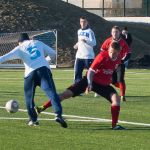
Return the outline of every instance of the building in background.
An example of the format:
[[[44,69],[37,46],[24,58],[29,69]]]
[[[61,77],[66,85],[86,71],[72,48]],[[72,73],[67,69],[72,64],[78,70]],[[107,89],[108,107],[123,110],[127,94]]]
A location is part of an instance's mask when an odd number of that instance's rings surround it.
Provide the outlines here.
[[[103,17],[111,17],[116,16],[120,17],[124,16],[141,17],[150,16],[150,0],[62,0],[64,1],[72,4],[85,9],[88,11]]]

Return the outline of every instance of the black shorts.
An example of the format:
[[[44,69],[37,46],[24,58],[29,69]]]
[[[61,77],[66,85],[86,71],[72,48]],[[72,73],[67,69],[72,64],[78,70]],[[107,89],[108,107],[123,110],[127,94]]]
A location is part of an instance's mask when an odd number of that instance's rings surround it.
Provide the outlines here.
[[[125,69],[125,65],[124,64],[120,64],[117,68],[113,73],[112,78],[112,84],[114,84],[118,82],[124,82]]]
[[[116,93],[117,93],[115,89],[111,86],[110,85],[106,86],[101,85],[94,82],[93,83],[93,87],[92,91],[93,91],[97,93],[108,100],[109,101],[111,102],[111,94]],[[84,93],[88,84],[87,82],[87,78],[85,77],[83,77],[82,80],[81,79],[78,83],[74,84],[67,88],[68,89],[72,91],[73,93],[73,97],[78,96],[83,93]]]

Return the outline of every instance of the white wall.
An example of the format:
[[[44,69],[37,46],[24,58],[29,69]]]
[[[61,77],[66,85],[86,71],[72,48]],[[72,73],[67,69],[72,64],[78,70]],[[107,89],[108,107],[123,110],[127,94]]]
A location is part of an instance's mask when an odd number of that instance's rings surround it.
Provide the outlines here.
[[[124,22],[131,22],[142,23],[146,23],[150,24],[150,17],[104,17],[105,20],[111,21]]]

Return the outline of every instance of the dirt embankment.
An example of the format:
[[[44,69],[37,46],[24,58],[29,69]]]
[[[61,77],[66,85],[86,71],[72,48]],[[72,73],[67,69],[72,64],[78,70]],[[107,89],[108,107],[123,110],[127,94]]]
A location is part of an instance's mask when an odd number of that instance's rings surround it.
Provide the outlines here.
[[[77,40],[77,31],[79,27],[79,16],[86,16],[89,20],[91,27],[94,31],[96,36],[97,41],[97,45],[95,48],[96,55],[99,51],[99,48],[102,43],[110,34],[111,27],[114,25],[113,23],[106,21],[102,18],[73,5],[69,4],[59,0],[19,0],[16,1],[12,0],[1,0],[0,9],[0,27],[1,25],[0,31],[1,33],[10,32],[28,31],[35,30],[57,29],[58,33],[58,63],[60,67],[61,65],[68,66],[72,66],[74,61],[76,51],[72,47]],[[128,26],[129,29],[133,36],[133,40],[134,40],[132,48],[133,49],[132,60],[131,64],[133,68],[133,66],[140,67],[140,65],[145,65],[142,63],[137,63],[143,59],[146,61],[144,54],[149,56],[150,44],[149,38],[150,28],[146,26],[142,25],[133,24],[118,24],[123,27],[124,25]],[[147,62],[146,66],[150,66],[150,62]]]

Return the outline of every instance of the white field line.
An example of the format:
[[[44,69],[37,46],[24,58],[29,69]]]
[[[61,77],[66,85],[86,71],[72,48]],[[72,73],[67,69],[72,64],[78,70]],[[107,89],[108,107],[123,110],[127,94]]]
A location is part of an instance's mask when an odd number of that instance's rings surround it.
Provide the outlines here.
[[[135,75],[140,74],[150,74],[150,72],[124,72],[127,74],[137,74]]]
[[[69,121],[73,121],[86,122],[111,122],[111,120],[109,119],[98,118],[92,117],[76,116],[77,115],[62,115],[65,117],[69,117],[69,118],[65,120]],[[123,121],[119,120],[118,122],[123,124],[138,125],[142,126],[146,126],[150,127],[150,124],[144,123],[133,122]],[[16,119],[20,120],[18,119],[22,120],[29,119],[27,118],[16,118],[4,117],[0,117],[0,120],[5,119],[11,119],[18,120]],[[44,112],[42,112],[42,114],[52,115],[56,115],[54,113]],[[38,119],[41,120],[53,120],[55,119],[40,118]],[[27,110],[22,109],[18,109],[20,110],[18,111],[27,112]],[[0,106],[0,108],[5,109],[5,107]],[[68,119],[70,118],[78,118],[76,119]]]
[[[76,119],[65,119],[68,121],[72,121],[79,122],[77,121],[82,122],[106,122],[106,121],[102,119],[103,120],[92,120],[86,119],[88,120]],[[9,117],[0,117],[0,120],[27,120],[30,118],[21,118],[15,117],[17,118]],[[47,121],[53,121],[56,119],[42,118],[38,118],[38,120]]]

